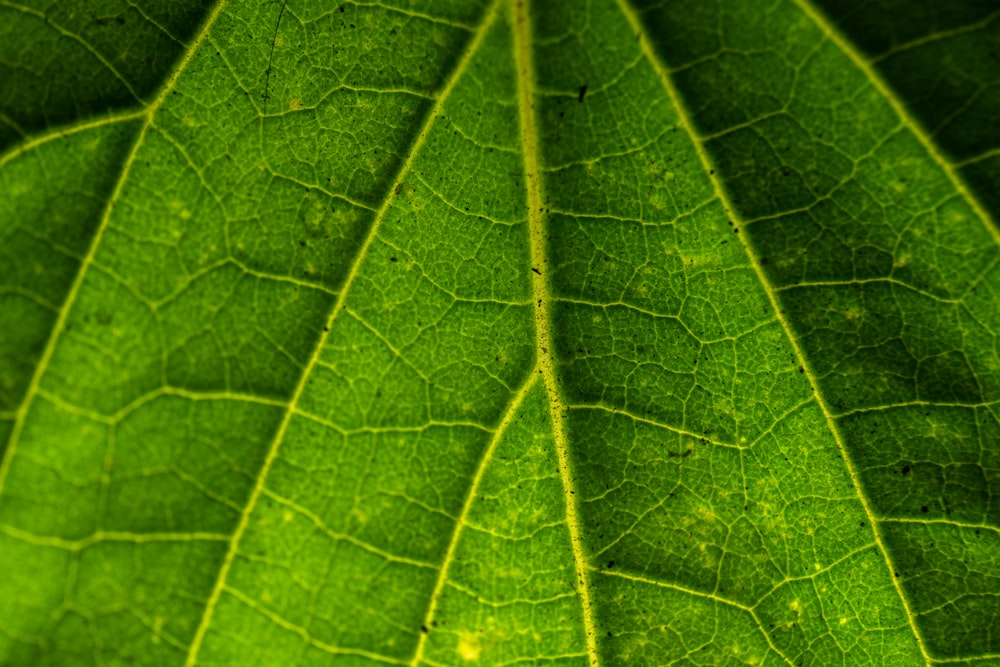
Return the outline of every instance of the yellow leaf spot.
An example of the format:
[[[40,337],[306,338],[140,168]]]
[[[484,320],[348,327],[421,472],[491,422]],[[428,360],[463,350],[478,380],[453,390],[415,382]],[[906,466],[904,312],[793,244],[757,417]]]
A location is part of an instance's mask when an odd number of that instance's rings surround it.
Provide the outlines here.
[[[478,660],[480,655],[480,647],[478,637],[472,633],[462,632],[459,637],[458,650],[459,655],[463,660],[470,661]]]

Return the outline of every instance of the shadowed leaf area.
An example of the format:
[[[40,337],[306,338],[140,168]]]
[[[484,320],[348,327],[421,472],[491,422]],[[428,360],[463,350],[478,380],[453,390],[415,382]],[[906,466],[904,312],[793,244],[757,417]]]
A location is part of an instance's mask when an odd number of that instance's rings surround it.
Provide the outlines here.
[[[991,2],[930,0],[622,0],[84,1],[0,0],[0,665],[15,667],[428,665],[1000,665],[1000,10]]]

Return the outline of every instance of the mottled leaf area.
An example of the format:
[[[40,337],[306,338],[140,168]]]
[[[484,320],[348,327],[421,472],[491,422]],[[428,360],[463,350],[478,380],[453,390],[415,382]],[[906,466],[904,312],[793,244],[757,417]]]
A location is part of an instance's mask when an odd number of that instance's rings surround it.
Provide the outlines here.
[[[1000,79],[1000,6],[982,0],[224,0],[0,0],[0,663],[3,667],[501,665],[1000,665]]]

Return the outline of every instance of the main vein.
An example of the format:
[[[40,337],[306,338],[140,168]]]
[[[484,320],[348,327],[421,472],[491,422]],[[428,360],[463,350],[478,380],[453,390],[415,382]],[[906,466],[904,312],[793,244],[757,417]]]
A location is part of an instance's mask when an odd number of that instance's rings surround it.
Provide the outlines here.
[[[588,568],[583,550],[581,531],[570,464],[563,405],[554,368],[553,343],[551,328],[551,296],[547,256],[538,136],[534,109],[535,87],[529,0],[511,0],[514,10],[514,47],[518,78],[518,94],[526,186],[530,242],[535,313],[537,373],[541,375],[548,395],[559,470],[565,498],[566,516],[577,578],[590,665],[595,667],[599,665]]]
[[[219,16],[227,0],[219,0],[205,21],[200,31],[154,100],[141,112],[134,116],[145,120],[135,138],[103,211],[101,219],[64,302],[17,413],[6,451],[0,466],[0,494],[2,494],[11,463],[29,411],[40,386],[40,381],[48,366],[67,320],[108,225],[115,204],[119,198],[139,150],[158,110],[170,93],[203,41],[207,38],[212,26]]]
[[[338,314],[344,309],[345,300],[383,220],[391,205],[393,195],[409,172],[446,100],[463,74],[482,41],[495,14],[499,0],[494,0],[493,4],[484,14],[482,20],[428,114],[420,131],[399,171],[387,190],[382,204],[378,209],[366,236],[351,265],[340,292],[328,316],[326,326],[304,368],[279,427],[272,441],[260,473],[231,539],[229,548],[217,578],[215,586],[208,600],[185,663],[186,667],[194,666],[215,608],[220,598],[242,537],[248,525],[250,518],[263,489],[269,470],[273,463],[309,378],[333,329]]]
[[[857,495],[874,533],[875,540],[888,568],[890,578],[901,600],[910,626],[920,650],[928,665],[932,662],[914,620],[914,614],[898,580],[894,575],[896,569],[889,554],[870,505],[863,491],[855,466],[836,425],[830,409],[823,398],[815,375],[795,336],[773,289],[748,243],[743,243],[744,248],[758,280],[768,297],[772,311],[776,313],[798,361],[809,380],[814,395],[843,458]],[[616,0],[631,26],[640,39],[641,46],[662,84],[679,116],[680,122],[690,137],[697,152],[704,171],[708,174],[716,195],[734,220],[741,224],[737,210],[730,202],[704,146],[703,139],[696,130],[665,66],[652,50],[650,41],[643,26],[626,0]]]

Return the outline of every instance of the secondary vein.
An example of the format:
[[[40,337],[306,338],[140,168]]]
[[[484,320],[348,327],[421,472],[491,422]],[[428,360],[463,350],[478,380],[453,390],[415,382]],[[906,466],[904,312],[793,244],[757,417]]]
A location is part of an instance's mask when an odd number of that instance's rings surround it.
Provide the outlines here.
[[[430,598],[423,625],[425,629],[431,627],[437,608],[460,538],[463,527],[467,524],[467,517],[477,494],[486,470],[500,441],[516,414],[525,397],[535,385],[535,378],[530,374],[521,388],[511,400],[485,451],[481,457],[466,495],[461,512],[456,522]],[[428,635],[425,631],[420,636],[414,655],[409,664],[414,667],[421,663]]]
[[[995,240],[1000,244],[1000,228],[993,224],[991,217],[982,206],[950,162],[932,142],[921,124],[914,119],[895,93],[876,70],[839,32],[813,5],[811,0],[794,0],[795,3],[817,26],[864,74],[893,109],[902,122],[914,135],[932,158],[939,166],[956,189],[964,198]]]
[[[135,117],[145,117],[143,125],[137,133],[128,155],[122,165],[121,170],[85,256],[82,261],[73,283],[67,295],[16,415],[15,423],[0,467],[0,494],[2,494],[11,463],[29,411],[40,386],[40,381],[48,366],[74,303],[106,230],[115,204],[119,198],[143,141],[153,123],[154,116],[173,88],[200,45],[206,39],[227,0],[220,0],[206,19],[201,30],[153,102]]]
[[[277,454],[293,415],[297,413],[297,406],[313,369],[317,363],[339,313],[345,309],[346,298],[364,260],[377,234],[380,225],[391,205],[393,193],[411,170],[414,162],[444,104],[482,42],[495,15],[499,0],[494,0],[492,7],[484,12],[483,19],[477,31],[469,42],[424,122],[407,158],[401,166],[373,220],[370,228],[350,267],[339,294],[330,311],[324,330],[303,370],[276,434],[271,443],[265,460],[238,524],[232,536],[229,548],[212,592],[208,600],[185,663],[185,667],[192,667],[195,663],[216,606],[226,585],[226,581],[242,537],[249,523],[249,519],[263,490],[264,482]]]
[[[876,542],[887,566],[890,578],[899,596],[919,649],[928,666],[932,663],[921,635],[914,620],[915,616],[897,578],[893,576],[895,567],[886,547],[869,503],[862,489],[855,465],[837,427],[831,411],[820,391],[818,382],[810,364],[798,343],[778,301],[775,290],[767,279],[757,258],[748,244],[744,242],[743,247],[760,284],[768,297],[772,311],[776,313],[797,360],[809,381],[816,399],[843,459],[860,503],[873,530]],[[704,146],[704,138],[697,132],[665,66],[651,48],[651,41],[627,0],[617,0],[618,5],[639,38],[641,47],[646,54],[680,119],[681,124],[691,139],[703,168],[708,175],[717,196],[733,219],[741,224],[737,210],[730,201]]]

